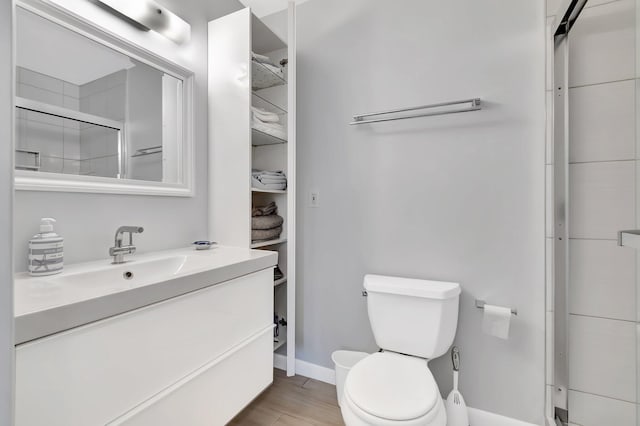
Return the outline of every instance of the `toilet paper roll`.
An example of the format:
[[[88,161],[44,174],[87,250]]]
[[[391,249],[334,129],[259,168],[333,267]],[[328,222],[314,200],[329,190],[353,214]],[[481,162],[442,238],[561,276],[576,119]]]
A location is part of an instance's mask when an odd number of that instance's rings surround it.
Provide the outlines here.
[[[511,308],[485,304],[483,318],[483,331],[487,334],[503,339],[508,339],[511,317]]]

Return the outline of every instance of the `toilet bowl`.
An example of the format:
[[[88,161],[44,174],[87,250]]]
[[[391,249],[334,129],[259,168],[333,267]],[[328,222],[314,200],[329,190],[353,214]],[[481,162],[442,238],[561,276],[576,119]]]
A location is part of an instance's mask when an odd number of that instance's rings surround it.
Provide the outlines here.
[[[427,364],[428,360],[443,355],[452,344],[457,325],[460,286],[456,283],[368,275],[363,279],[370,322],[375,339],[381,351],[370,355],[358,362],[348,373],[344,385],[341,409],[346,426],[446,426],[447,419],[444,405],[436,382]]]
[[[383,352],[370,355],[355,365],[348,375],[345,384],[341,410],[346,426],[362,426],[366,425],[387,426],[401,425],[406,426],[446,426],[445,408],[436,383],[424,359],[388,352]]]

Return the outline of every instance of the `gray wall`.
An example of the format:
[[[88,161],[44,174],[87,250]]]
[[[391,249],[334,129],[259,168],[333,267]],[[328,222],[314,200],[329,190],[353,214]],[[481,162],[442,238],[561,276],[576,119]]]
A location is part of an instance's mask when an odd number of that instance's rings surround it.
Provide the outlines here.
[[[12,19],[12,0],[0,0],[0,57],[5,58],[0,64],[0,141],[2,139],[0,157],[0,232],[3,237],[0,246],[0,425],[13,425],[13,386],[14,382],[13,363],[13,281],[12,262],[13,256],[11,224],[13,197],[13,94],[14,89],[12,35],[13,30]]]
[[[235,0],[210,2],[167,0],[162,3],[192,25],[192,41],[180,47],[153,34],[138,31],[111,16],[96,6],[88,3],[60,2],[77,8],[76,12],[89,18],[102,25],[127,36],[144,47],[184,63],[195,71],[195,125],[196,195],[192,198],[181,198],[16,191],[14,235],[15,239],[16,267],[18,271],[26,270],[27,244],[29,238],[37,232],[40,217],[55,217],[58,221],[56,229],[65,237],[65,259],[67,263],[106,258],[108,249],[113,243],[113,235],[117,227],[124,224],[145,226],[145,232],[135,239],[139,252],[188,246],[193,241],[207,236],[207,207],[206,196],[207,174],[207,74],[206,47],[207,21],[239,9],[241,5]]]
[[[461,282],[463,289],[456,342],[462,353],[461,387],[469,406],[541,424],[544,398],[544,131],[545,127],[544,82],[544,2],[441,0],[432,1],[324,0],[305,3],[299,7],[297,27],[298,47],[298,243],[297,358],[329,367],[331,351],[343,348],[373,351],[377,349],[370,330],[365,299],[360,296],[363,274],[372,273]],[[352,114],[480,96],[485,108],[479,112],[352,127],[347,125]],[[519,309],[508,342],[481,333],[481,311],[474,307],[474,298]],[[430,363],[444,396],[451,388],[450,360],[447,355]],[[308,201],[311,190],[320,191],[320,208],[309,208]]]

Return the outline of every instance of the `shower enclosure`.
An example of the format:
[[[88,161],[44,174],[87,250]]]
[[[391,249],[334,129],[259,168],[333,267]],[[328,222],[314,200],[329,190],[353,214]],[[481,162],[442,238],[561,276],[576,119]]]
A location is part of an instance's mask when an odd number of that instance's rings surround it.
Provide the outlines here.
[[[548,127],[547,140],[547,332],[547,416],[553,423],[587,426],[640,426],[638,410],[638,320],[638,275],[640,239],[639,193],[638,168],[640,153],[636,131],[638,107],[637,24],[638,0],[567,0],[559,2],[548,1],[548,24],[550,41],[547,91]]]

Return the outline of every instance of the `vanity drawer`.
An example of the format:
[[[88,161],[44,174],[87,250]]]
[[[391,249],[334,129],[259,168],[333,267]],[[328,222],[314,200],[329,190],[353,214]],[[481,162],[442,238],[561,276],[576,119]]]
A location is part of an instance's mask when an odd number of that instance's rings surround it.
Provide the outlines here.
[[[159,426],[164,425],[221,426],[226,424],[273,381],[272,353],[273,349],[273,328],[269,327],[259,334],[223,356],[200,369],[125,415],[109,424],[109,426]]]
[[[121,315],[21,345],[16,348],[16,425],[21,426],[58,426],[105,424],[182,379],[271,325],[273,320],[273,272],[271,268]],[[272,363],[272,355],[270,350],[265,359]]]

